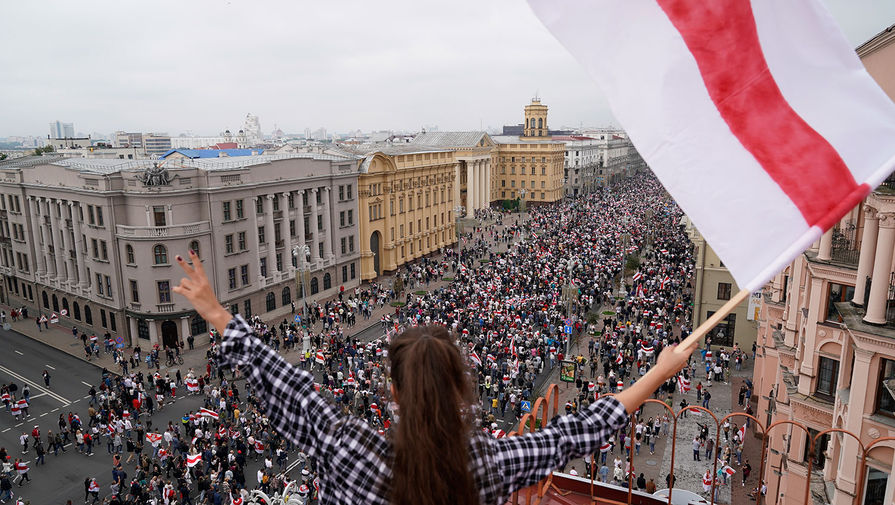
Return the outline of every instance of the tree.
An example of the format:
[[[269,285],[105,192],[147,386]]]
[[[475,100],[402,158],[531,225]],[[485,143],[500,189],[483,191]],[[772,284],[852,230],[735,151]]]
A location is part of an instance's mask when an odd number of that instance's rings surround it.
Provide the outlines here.
[[[4,160],[8,158],[8,155],[4,153],[0,153],[0,161]]]

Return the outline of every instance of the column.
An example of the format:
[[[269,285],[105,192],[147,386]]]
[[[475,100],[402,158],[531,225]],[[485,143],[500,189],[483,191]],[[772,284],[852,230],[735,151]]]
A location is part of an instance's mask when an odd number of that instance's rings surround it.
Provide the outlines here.
[[[871,275],[876,249],[876,245],[878,237],[879,223],[879,219],[875,208],[864,206],[864,222],[858,268],[857,270],[855,290],[852,303],[862,307],[864,303],[866,282],[867,277]]]
[[[36,278],[42,276],[46,271],[46,258],[41,250],[40,231],[39,233],[40,220],[39,203],[35,197],[29,195],[29,209],[31,217],[32,249],[32,257],[34,258],[36,266]]]
[[[298,191],[298,207],[299,211],[296,217],[297,221],[298,241],[298,245],[304,245],[306,242],[306,230],[304,222],[304,208],[306,204],[305,190]],[[298,264],[299,268],[304,258],[299,258]]]
[[[472,216],[474,207],[473,198],[474,179],[473,168],[473,162],[469,161],[466,161],[467,183],[466,216]]]
[[[256,197],[248,199],[250,209],[249,210],[251,218],[250,219],[251,226],[248,232],[250,237],[254,237],[253,243],[255,244],[256,266],[257,266],[259,279],[263,278],[260,267],[262,258],[260,240],[259,242],[257,233],[258,229],[258,217],[256,201]]]
[[[181,323],[181,338],[186,339],[186,337],[190,336],[191,330],[189,322],[189,317],[181,317],[180,321]]]
[[[152,320],[146,320],[147,325],[149,330],[150,344],[151,345],[159,344],[160,347],[163,347],[163,343],[159,339],[156,323],[156,321]]]
[[[69,286],[76,286],[75,260],[71,258],[70,250],[72,246],[71,242],[70,233],[65,222],[66,217],[65,206],[60,201],[60,219],[59,219],[61,231],[65,262],[67,270],[67,282]],[[71,210],[72,203],[70,201],[65,202]]]
[[[453,194],[453,204],[452,209],[462,204],[461,200],[460,181],[461,180],[460,173],[460,164],[461,163],[457,162],[454,167],[454,183],[452,188]]]
[[[864,321],[871,324],[886,324],[886,305],[890,276],[893,247],[895,247],[895,214],[882,214],[879,218],[879,231],[874,262],[870,296]]]
[[[478,193],[479,195],[479,208],[484,210],[487,206],[488,201],[487,192],[487,167],[484,161],[482,159],[478,162],[480,174],[480,188]]]
[[[324,218],[326,228],[323,233],[324,245],[324,255],[326,260],[332,260],[334,257],[332,249],[333,235],[333,230],[332,207],[330,202],[332,195],[331,187],[326,187],[323,199],[324,207]]]
[[[873,352],[858,348],[854,349],[854,362],[850,386],[850,401],[847,416],[843,428],[854,433],[861,433],[861,427],[863,420]],[[839,459],[839,467],[837,472],[836,487],[838,496],[840,490],[853,495],[856,488],[857,471],[860,464],[860,448],[856,440],[850,436],[844,436]]]
[[[321,259],[319,253],[318,244],[319,240],[318,215],[317,195],[319,194],[319,188],[314,188],[311,190],[310,203],[312,214],[310,224],[312,235],[312,239],[311,244],[309,244],[311,255],[311,262],[316,263]]]
[[[833,227],[825,232],[822,236],[820,240],[820,244],[817,259],[823,261],[827,261],[831,260],[832,242]]]
[[[52,243],[52,231],[47,229],[43,217],[43,206],[46,201],[47,205],[47,211],[46,216],[51,216],[49,205],[49,203],[42,197],[38,199],[38,213],[41,217],[39,225],[41,236],[43,240],[42,253],[46,267],[47,279],[55,278],[57,270],[55,260],[50,258],[49,247]]]
[[[77,270],[78,278],[80,287],[84,289],[88,288],[88,281],[86,272],[85,257],[85,252],[81,240],[82,235],[80,214],[74,206],[74,202],[69,202],[69,206],[71,210],[75,239],[74,242],[76,254]]]
[[[128,324],[130,332],[130,340],[129,342],[132,347],[136,341],[137,342],[139,338],[138,334],[137,319],[134,317],[126,317]]]
[[[265,198],[265,209],[266,217],[265,219],[266,237],[268,244],[266,259],[267,265],[267,277],[272,278],[276,269],[276,259],[275,255],[276,243],[275,229],[273,212],[273,200],[276,196],[272,194],[268,194]]]
[[[486,192],[485,190],[486,197],[485,204],[486,208],[490,207],[492,196],[492,167],[489,159],[485,161],[486,179]]]
[[[290,225],[290,217],[291,212],[289,208],[289,193],[280,193],[281,200],[280,207],[283,212],[283,220],[281,224],[283,227],[284,248],[283,259],[283,272],[291,272],[292,244]]]
[[[60,244],[59,224],[53,210],[59,211],[59,201],[53,201],[49,206],[52,239],[52,243],[54,248],[55,270],[55,278],[57,281],[61,281],[65,271],[63,264],[64,258],[64,248]]]

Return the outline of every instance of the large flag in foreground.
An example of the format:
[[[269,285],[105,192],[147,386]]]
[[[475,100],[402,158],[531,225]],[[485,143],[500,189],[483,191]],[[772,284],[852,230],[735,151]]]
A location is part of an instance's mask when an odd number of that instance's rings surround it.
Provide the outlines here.
[[[895,106],[872,80],[820,0],[528,0],[538,17],[600,84],[616,116],[647,163],[730,269],[740,288],[755,291],[855,206],[892,171],[895,157]]]

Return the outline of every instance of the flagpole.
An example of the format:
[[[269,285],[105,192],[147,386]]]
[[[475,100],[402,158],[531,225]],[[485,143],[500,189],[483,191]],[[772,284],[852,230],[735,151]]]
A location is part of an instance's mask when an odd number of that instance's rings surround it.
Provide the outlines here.
[[[685,339],[675,348],[675,352],[682,352],[691,353],[701,339],[724,318],[735,309],[737,305],[748,298],[751,293],[747,290],[741,290],[708,319],[695,329],[693,333]]]

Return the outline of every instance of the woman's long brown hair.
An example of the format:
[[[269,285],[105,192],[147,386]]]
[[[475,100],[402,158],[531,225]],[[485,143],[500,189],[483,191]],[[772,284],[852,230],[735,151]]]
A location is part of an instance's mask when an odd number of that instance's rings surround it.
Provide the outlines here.
[[[468,368],[450,334],[443,326],[429,325],[409,329],[392,341],[389,351],[391,377],[397,393],[399,419],[394,430],[395,462],[392,469],[392,505],[478,505],[479,495],[469,468],[469,440],[471,429],[470,407],[475,400],[467,374]]]

